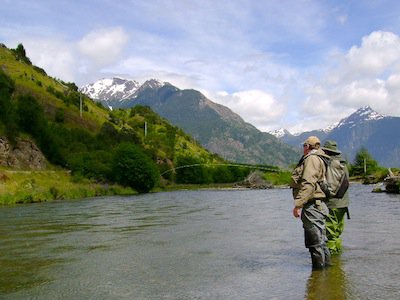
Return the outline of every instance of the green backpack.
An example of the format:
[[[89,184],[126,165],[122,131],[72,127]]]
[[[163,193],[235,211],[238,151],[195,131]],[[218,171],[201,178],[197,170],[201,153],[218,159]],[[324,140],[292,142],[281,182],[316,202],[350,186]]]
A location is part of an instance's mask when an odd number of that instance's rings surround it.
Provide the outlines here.
[[[318,156],[324,161],[326,168],[326,175],[322,182],[319,182],[321,188],[325,194],[327,199],[334,198],[343,198],[349,186],[349,174],[345,162],[337,158],[333,157],[327,158],[328,157]]]

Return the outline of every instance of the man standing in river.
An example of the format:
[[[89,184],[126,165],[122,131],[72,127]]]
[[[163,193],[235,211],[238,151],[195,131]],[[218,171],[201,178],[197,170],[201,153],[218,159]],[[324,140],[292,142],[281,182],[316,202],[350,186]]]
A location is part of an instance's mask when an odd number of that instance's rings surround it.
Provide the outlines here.
[[[310,136],[303,142],[303,155],[292,173],[292,181],[291,185],[293,194],[294,202],[293,215],[297,218],[301,216],[304,230],[305,243],[305,247],[308,248],[311,255],[312,265],[314,269],[324,268],[330,264],[330,252],[326,245],[326,218],[329,211],[325,203],[326,197],[319,184],[325,176],[326,172],[326,167],[321,157],[328,157],[320,148],[320,140],[315,136]]]

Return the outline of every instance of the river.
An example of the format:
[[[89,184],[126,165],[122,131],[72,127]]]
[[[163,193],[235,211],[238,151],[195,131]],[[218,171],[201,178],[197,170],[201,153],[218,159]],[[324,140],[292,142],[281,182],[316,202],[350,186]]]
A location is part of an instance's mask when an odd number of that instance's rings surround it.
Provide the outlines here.
[[[344,251],[342,255],[333,259],[334,266],[322,271],[312,271],[310,257],[304,246],[302,222],[292,216],[291,193],[289,189],[253,190],[212,190],[165,192],[128,197],[111,197],[0,207],[0,299],[246,299],[400,299],[399,283],[400,275],[400,196],[371,193],[372,187],[355,184],[350,187],[351,203],[350,207],[351,219],[346,221],[346,227],[343,235]]]

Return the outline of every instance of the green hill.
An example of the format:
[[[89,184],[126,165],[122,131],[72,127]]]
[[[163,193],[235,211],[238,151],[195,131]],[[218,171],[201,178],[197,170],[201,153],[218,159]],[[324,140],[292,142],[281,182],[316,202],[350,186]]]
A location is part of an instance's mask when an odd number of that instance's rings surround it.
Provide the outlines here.
[[[249,172],[247,168],[233,168],[225,166],[226,161],[205,149],[194,139],[147,107],[137,106],[133,108],[110,111],[78,92],[77,85],[47,76],[45,70],[31,64],[21,43],[16,49],[10,49],[0,44],[0,135],[9,151],[0,153],[0,165],[5,179],[0,185],[5,183],[11,175],[4,174],[10,170],[33,169],[28,165],[17,164],[9,158],[10,153],[18,148],[22,140],[29,140],[38,147],[48,161],[45,170],[59,170],[70,171],[75,178],[85,178],[103,186],[110,184],[117,184],[129,187],[140,192],[146,192],[160,185],[160,174],[163,174],[161,182],[194,183],[229,182],[240,180]],[[60,193],[54,190],[51,194],[54,198],[60,197]],[[182,168],[187,165],[193,165],[193,168]],[[176,167],[176,172],[168,171]],[[0,187],[0,194],[4,192]]]
[[[182,90],[168,83],[160,85],[153,80],[149,80],[139,88],[131,99],[114,99],[106,103],[115,107],[129,108],[138,105],[145,105],[150,107],[160,115],[166,118],[173,124],[178,126],[198,140],[202,146],[228,160],[244,163],[275,165],[285,167],[296,163],[300,154],[298,150],[284,143],[270,134],[260,131],[252,125],[246,122],[238,115],[225,106],[213,102],[198,91],[190,89]]]

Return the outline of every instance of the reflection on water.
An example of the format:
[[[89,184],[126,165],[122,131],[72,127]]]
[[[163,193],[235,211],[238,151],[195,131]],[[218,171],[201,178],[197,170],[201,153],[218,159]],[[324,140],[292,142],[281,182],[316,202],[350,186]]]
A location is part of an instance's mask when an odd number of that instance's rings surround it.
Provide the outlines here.
[[[342,264],[340,256],[333,256],[332,259],[332,266],[328,268],[320,270],[316,270],[312,271],[308,280],[305,299],[312,300],[324,299],[325,300],[332,300],[355,299],[349,292],[349,287],[347,282],[346,275],[342,268]]]
[[[303,231],[300,221],[291,216],[292,205],[290,190],[236,191],[186,191],[142,195],[133,197],[113,197],[6,207],[0,207],[0,299],[400,299],[398,286],[400,253],[400,198],[392,195],[370,193],[371,187],[359,186],[350,187],[352,219],[347,221],[343,237],[344,251],[341,256],[333,258],[333,266],[325,270],[312,271],[308,252],[303,245]]]

